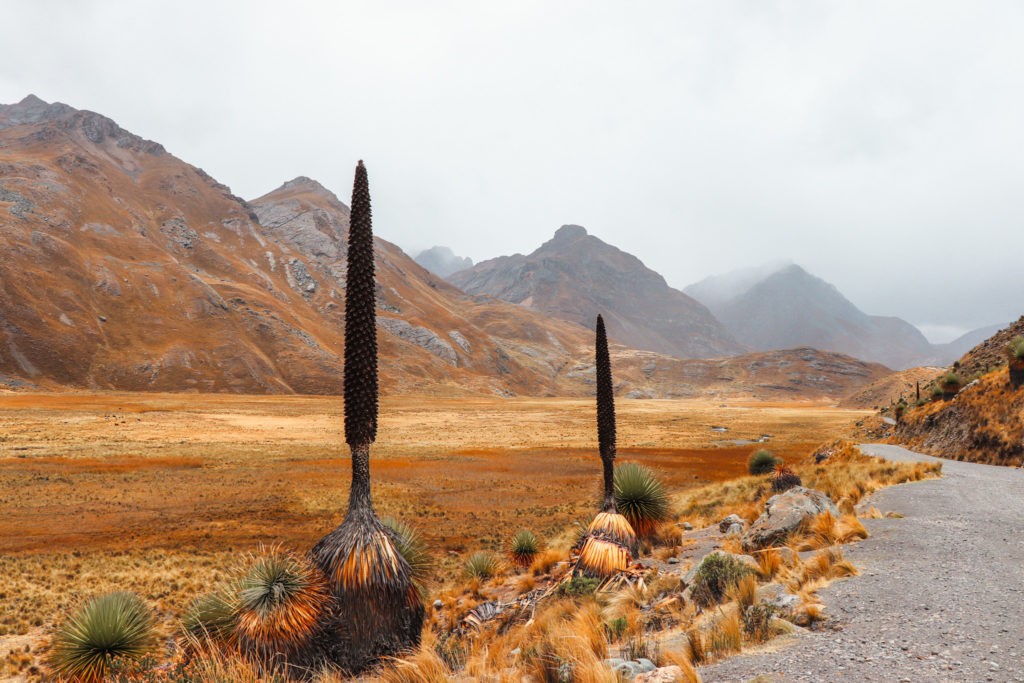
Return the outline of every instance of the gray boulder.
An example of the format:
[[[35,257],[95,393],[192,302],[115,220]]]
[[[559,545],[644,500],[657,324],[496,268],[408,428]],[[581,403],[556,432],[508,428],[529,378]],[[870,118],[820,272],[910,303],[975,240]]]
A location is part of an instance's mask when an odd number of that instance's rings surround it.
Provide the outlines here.
[[[828,511],[838,517],[840,512],[834,502],[825,494],[819,491],[798,486],[771,497],[767,502],[765,511],[753,524],[742,537],[742,546],[747,552],[783,543],[789,535],[818,515]]]
[[[732,526],[739,524],[742,528],[747,524],[742,518],[735,514],[730,514],[719,522],[719,530],[723,533],[728,533]]]

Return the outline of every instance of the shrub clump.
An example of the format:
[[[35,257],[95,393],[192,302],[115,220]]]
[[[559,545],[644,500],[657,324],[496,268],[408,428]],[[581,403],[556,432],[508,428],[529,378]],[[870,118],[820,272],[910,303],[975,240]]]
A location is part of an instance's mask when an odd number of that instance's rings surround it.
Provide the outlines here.
[[[670,505],[667,491],[655,472],[651,468],[635,463],[624,463],[614,471],[614,491],[616,508],[628,521],[636,533],[641,536],[649,536],[655,531],[658,525],[670,518]]]
[[[940,379],[940,387],[944,398],[950,398],[954,396],[958,393],[962,383],[961,377],[956,372],[949,372]]]
[[[465,567],[466,573],[472,578],[486,579],[497,575],[501,569],[501,563],[498,557],[491,552],[483,551],[473,553],[467,561]]]
[[[737,558],[725,553],[715,552],[704,558],[697,570],[692,591],[693,599],[704,608],[721,601],[730,590],[734,589],[741,579],[753,573],[753,570]]]
[[[521,530],[513,537],[510,552],[513,563],[520,569],[528,567],[531,565],[539,550],[539,542],[535,534],[528,530]]]
[[[568,581],[561,584],[558,588],[558,594],[563,596],[572,597],[581,597],[594,594],[602,581],[596,577],[578,576],[574,576]]]
[[[1009,352],[1012,360],[1020,361],[1024,361],[1024,336],[1016,336],[1009,344]]]
[[[93,598],[70,617],[53,637],[48,663],[59,677],[92,683],[103,680],[115,661],[139,661],[152,651],[156,642],[155,622],[152,611],[137,595],[127,592],[117,592]]]
[[[777,465],[781,464],[781,460],[776,458],[769,450],[761,449],[754,452],[750,457],[748,461],[748,473],[756,476],[771,473]]]
[[[802,485],[802,481],[799,475],[791,469],[780,463],[775,468],[772,480],[772,488],[775,493],[782,492],[794,487]]]
[[[208,640],[223,642],[233,638],[237,621],[236,612],[238,606],[237,591],[231,586],[223,586],[213,592],[203,595],[194,600],[182,618],[182,625],[185,632],[197,642]]]

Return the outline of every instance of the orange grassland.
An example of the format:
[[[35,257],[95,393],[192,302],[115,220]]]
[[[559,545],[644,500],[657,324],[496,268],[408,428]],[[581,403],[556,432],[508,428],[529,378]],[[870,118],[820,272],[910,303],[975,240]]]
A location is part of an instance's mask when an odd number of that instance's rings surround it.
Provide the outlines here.
[[[329,397],[98,393],[28,394],[0,394],[0,658],[26,633],[39,633],[88,595],[115,589],[136,590],[157,607],[169,622],[197,595],[235,566],[240,555],[264,544],[281,543],[303,551],[341,520],[346,504],[350,465],[343,439],[340,398]],[[468,551],[503,548],[518,528],[530,528],[543,538],[557,537],[593,511],[599,479],[592,400],[400,397],[384,399],[371,464],[378,512],[412,522],[436,552],[438,584],[453,579]],[[657,468],[672,491],[744,474],[747,456],[758,446],[795,460],[867,413],[815,404],[720,403],[666,400],[619,400],[619,461],[638,461]],[[773,435],[766,446],[733,445],[723,440],[756,438],[763,434]],[[716,424],[729,428],[725,434],[710,430]]]

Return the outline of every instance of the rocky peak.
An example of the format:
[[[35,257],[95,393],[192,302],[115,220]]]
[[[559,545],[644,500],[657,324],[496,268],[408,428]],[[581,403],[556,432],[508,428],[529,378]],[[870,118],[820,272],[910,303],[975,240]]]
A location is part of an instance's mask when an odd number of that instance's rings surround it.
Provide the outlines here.
[[[560,227],[554,234],[554,240],[560,242],[567,242],[575,240],[581,237],[587,236],[587,230],[581,226],[573,224],[567,224]]]
[[[6,128],[18,125],[31,124],[48,121],[54,121],[74,114],[77,110],[63,103],[48,103],[33,94],[30,94],[19,102],[7,105],[0,105],[0,129]]]
[[[142,138],[121,128],[116,122],[95,112],[76,109],[60,102],[48,103],[34,95],[30,94],[18,103],[9,105],[0,105],[0,130],[20,125],[53,124],[59,128],[74,132],[81,131],[89,142],[99,145],[109,141],[118,147],[149,154],[157,155],[166,152],[162,145]]]

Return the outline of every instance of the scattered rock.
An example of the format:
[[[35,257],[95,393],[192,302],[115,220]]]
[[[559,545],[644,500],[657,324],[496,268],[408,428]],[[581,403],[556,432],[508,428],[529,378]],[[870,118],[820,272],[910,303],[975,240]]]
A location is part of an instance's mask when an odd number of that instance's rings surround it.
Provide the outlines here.
[[[734,523],[726,530],[725,535],[728,537],[741,537],[744,532],[744,526],[738,523]]]
[[[743,549],[749,551],[776,545],[782,542],[802,525],[822,513],[828,511],[838,517],[840,513],[834,502],[825,493],[799,486],[771,497],[767,502],[765,511],[742,537]]]
[[[317,287],[317,282],[310,274],[305,264],[297,258],[292,258],[287,265],[288,273],[295,282],[295,287],[305,296],[314,293]]]
[[[735,514],[730,514],[719,522],[719,530],[723,533],[728,533],[731,527],[738,524],[741,528],[741,532],[746,523],[742,518]]]
[[[435,610],[439,610],[443,608],[443,604],[441,600],[439,599],[438,599],[434,601],[433,606]]]
[[[686,680],[680,667],[675,665],[668,666],[659,668],[652,671],[640,674],[634,679],[636,683],[681,683]]]

